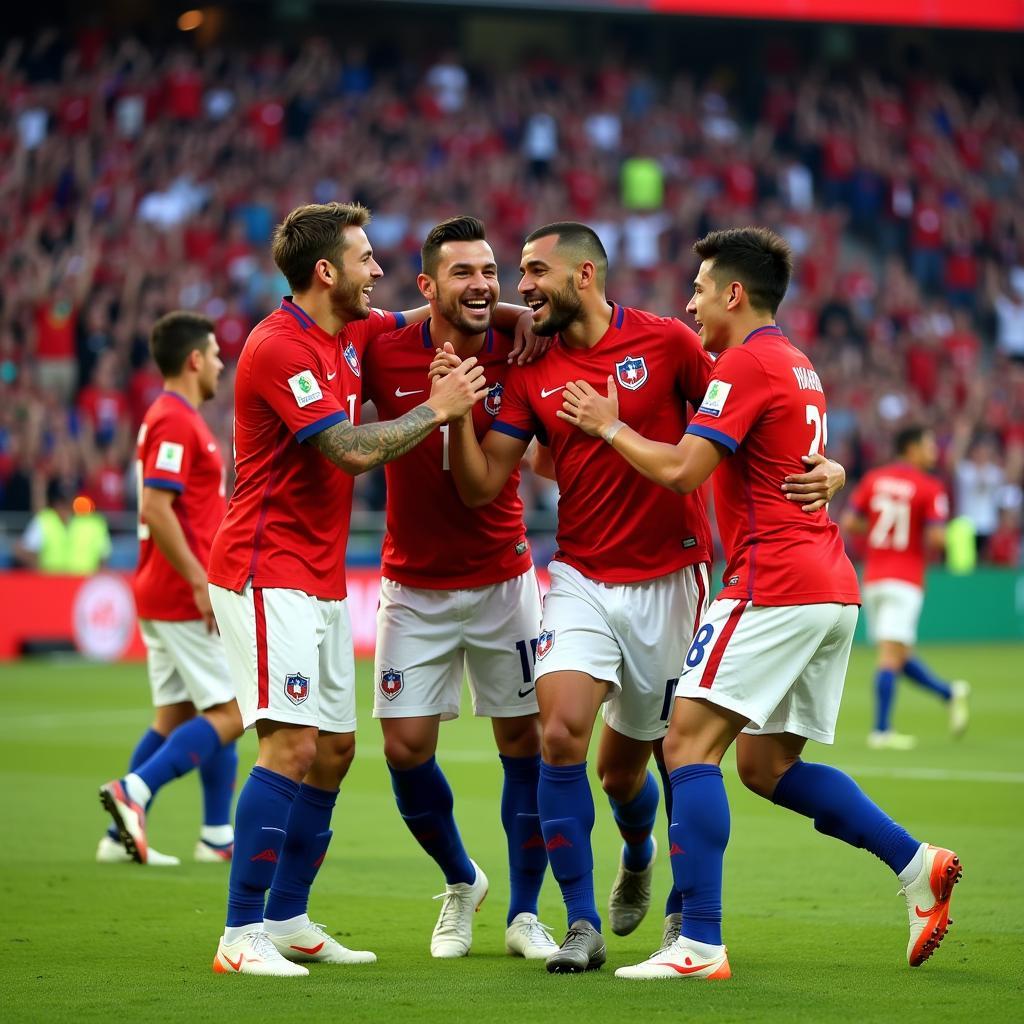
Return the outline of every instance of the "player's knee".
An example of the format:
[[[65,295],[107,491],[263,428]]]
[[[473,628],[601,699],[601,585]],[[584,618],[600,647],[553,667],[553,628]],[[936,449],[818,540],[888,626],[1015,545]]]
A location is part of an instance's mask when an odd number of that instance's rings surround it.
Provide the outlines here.
[[[295,730],[286,735],[275,736],[275,741],[265,751],[261,744],[260,762],[271,770],[297,780],[304,778],[312,767],[317,757],[317,745],[315,730]]]
[[[528,715],[520,717],[507,719],[495,719],[495,738],[500,753],[507,757],[519,758],[532,757],[539,753],[541,748],[541,734],[538,716]]]
[[[646,767],[639,773],[633,770],[615,766],[604,766],[599,763],[598,772],[602,787],[607,796],[618,803],[625,803],[634,798],[643,785],[643,781],[646,776]]]
[[[770,799],[781,776],[785,771],[778,771],[778,766],[773,763],[749,756],[744,757],[737,750],[737,772],[741,781],[749,790],[766,799]]]
[[[337,734],[332,736],[325,742],[322,738],[318,746],[315,762],[311,770],[322,782],[324,788],[335,788],[343,780],[351,765],[355,755],[355,734]]]
[[[204,713],[223,743],[228,743],[238,739],[242,735],[244,730],[241,715],[236,702],[232,700],[226,703],[209,708]]]
[[[555,765],[577,764],[586,759],[587,737],[583,731],[574,729],[571,723],[563,719],[551,719],[544,723],[542,737],[542,755],[545,762]]]
[[[427,762],[434,753],[434,746],[432,742],[417,742],[415,738],[399,735],[385,735],[383,744],[386,761],[393,768],[400,771],[405,771],[413,769]]]

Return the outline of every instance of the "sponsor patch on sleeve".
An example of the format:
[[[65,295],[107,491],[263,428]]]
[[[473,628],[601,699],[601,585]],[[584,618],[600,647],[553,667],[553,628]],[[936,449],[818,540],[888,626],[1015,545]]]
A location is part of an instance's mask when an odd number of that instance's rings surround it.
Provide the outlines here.
[[[323,398],[322,390],[311,370],[304,370],[288,379],[288,383],[299,407],[304,407]]]
[[[710,384],[698,411],[704,414],[716,417],[721,414],[732,387],[731,383],[719,380],[713,380]]]
[[[160,443],[155,464],[156,470],[177,473],[181,472],[184,450],[184,445],[173,442],[165,441]]]

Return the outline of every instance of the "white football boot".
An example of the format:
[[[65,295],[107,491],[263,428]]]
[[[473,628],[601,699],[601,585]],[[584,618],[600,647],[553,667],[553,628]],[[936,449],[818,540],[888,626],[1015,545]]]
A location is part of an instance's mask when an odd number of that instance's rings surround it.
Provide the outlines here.
[[[547,926],[539,922],[535,914],[524,912],[515,916],[506,929],[505,938],[506,953],[515,956],[520,956],[528,960],[545,959],[559,948]]]
[[[643,963],[620,968],[615,971],[615,977],[634,980],[680,980],[690,978],[705,980],[724,980],[731,977],[726,946],[718,946],[710,957],[693,950],[686,937],[680,936],[672,945],[655,953]]]
[[[112,838],[104,833],[99,842],[96,853],[96,862],[101,863],[134,863],[135,859],[128,852],[120,841]],[[165,854],[149,846],[146,865],[156,867],[171,867],[180,865],[180,859],[175,856]]]
[[[899,891],[906,897],[910,929],[910,937],[907,949],[908,962],[913,968],[922,965],[937,949],[952,923],[949,917],[949,905],[954,885],[958,882],[962,874],[962,866],[957,855],[951,850],[927,845],[924,851],[922,867],[917,877]]]
[[[967,728],[970,716],[969,705],[969,698],[971,690],[970,684],[963,680],[956,680],[951,683],[952,695],[949,708],[950,728],[951,734],[957,738],[963,735]]]
[[[323,925],[312,922],[308,922],[298,930],[284,935],[279,935],[269,929],[266,934],[282,956],[293,963],[324,963],[350,965],[375,963],[378,959],[373,952],[348,949],[327,932]]]
[[[456,958],[468,955],[472,942],[473,914],[478,911],[487,894],[489,881],[477,864],[471,860],[477,875],[472,883],[459,883],[446,885],[446,891],[433,898],[443,900],[441,911],[432,934],[430,948],[431,956],[437,958]]]
[[[245,933],[236,942],[226,943],[222,935],[212,966],[213,972],[220,974],[247,974],[282,977],[308,976],[307,968],[284,958],[260,925],[254,925],[252,930]]]
[[[145,808],[130,796],[122,779],[116,779],[103,785],[99,792],[101,803],[111,816],[119,832],[124,847],[136,862],[143,864],[147,863],[148,853],[148,845],[146,835],[146,815]]]

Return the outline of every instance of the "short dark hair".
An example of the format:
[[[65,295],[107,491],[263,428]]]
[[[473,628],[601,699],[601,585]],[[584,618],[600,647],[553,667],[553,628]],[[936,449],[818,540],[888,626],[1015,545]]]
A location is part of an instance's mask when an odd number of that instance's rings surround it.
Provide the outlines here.
[[[441,247],[447,242],[466,241],[486,241],[486,233],[484,223],[477,218],[467,215],[460,215],[442,221],[430,230],[421,248],[421,257],[422,273],[432,277],[436,276]]]
[[[552,235],[558,235],[557,249],[569,252],[579,261],[589,260],[596,266],[598,283],[603,286],[607,275],[608,259],[606,251],[597,233],[590,227],[579,222],[563,221],[545,225],[531,232],[524,241],[528,243]]]
[[[898,431],[894,440],[894,448],[897,455],[903,455],[914,445],[920,443],[929,432],[929,428],[919,424],[911,424]]]
[[[175,311],[162,316],[153,327],[150,339],[150,349],[155,363],[164,378],[176,376],[181,372],[190,353],[195,350],[204,351],[209,343],[209,336],[215,332],[215,326],[212,320],[204,315],[185,311]]]
[[[351,226],[365,227],[371,220],[370,210],[360,204],[332,202],[325,204],[307,204],[292,210],[274,230],[272,241],[272,257],[294,292],[303,292],[311,286],[315,266],[318,260],[325,259],[338,265],[344,244],[344,229]]]
[[[694,244],[693,250],[701,259],[713,262],[712,276],[720,283],[725,278],[742,282],[754,310],[769,312],[774,316],[787,290],[793,267],[793,252],[785,239],[769,229],[761,227],[745,227],[711,232]]]

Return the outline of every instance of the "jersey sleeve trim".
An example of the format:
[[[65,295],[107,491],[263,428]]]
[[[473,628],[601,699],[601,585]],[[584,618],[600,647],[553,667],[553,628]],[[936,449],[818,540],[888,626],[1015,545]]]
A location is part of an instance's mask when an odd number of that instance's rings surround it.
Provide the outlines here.
[[[298,442],[302,443],[310,437],[320,432],[337,423],[348,419],[348,415],[343,411],[339,410],[317,420],[312,423],[305,426],[294,435]]]
[[[533,432],[505,423],[496,420],[492,425],[491,429],[522,441],[527,441],[531,440],[533,436]]]
[[[149,487],[155,489],[170,491],[177,493],[183,493],[185,489],[184,484],[177,482],[161,478],[144,478],[143,483],[145,487]]]
[[[739,443],[734,439],[728,435],[718,430],[698,424],[691,423],[686,429],[686,433],[695,435],[720,444],[728,448],[731,453],[735,453]]]
[[[403,313],[398,311],[391,313],[395,320],[396,325],[396,329],[405,327],[407,322]]]

